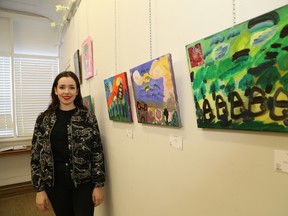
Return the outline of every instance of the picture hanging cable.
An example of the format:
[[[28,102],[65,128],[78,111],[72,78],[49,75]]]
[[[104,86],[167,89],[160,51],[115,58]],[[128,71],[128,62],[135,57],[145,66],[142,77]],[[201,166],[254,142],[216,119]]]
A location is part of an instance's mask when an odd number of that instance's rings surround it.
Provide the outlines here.
[[[117,45],[118,47],[117,40],[117,0],[115,0],[114,3],[114,17],[115,21],[114,19],[115,27],[114,25],[115,36],[114,41],[115,39],[115,53],[114,51],[115,55],[115,74],[117,74],[118,68],[118,62],[117,47],[118,49]]]
[[[150,58],[152,61],[152,15],[151,10],[152,12],[151,0],[149,0],[149,27],[150,41]]]
[[[232,0],[233,10],[232,8],[233,18],[233,25],[236,25],[236,0]]]
[[[89,36],[90,34],[89,27],[90,29],[89,20],[89,15],[88,17],[89,13],[89,1],[86,1],[86,27],[88,29],[86,29]]]

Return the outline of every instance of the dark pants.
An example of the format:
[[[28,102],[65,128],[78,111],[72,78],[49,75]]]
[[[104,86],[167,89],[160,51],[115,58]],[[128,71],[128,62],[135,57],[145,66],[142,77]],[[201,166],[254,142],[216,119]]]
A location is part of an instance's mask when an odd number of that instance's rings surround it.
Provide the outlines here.
[[[56,163],[54,170],[54,177],[55,181],[54,183],[54,187],[47,187],[46,192],[47,194],[56,216],[94,216],[94,205],[92,199],[92,194],[94,186],[91,182],[85,183],[79,185],[75,188],[70,176],[69,168],[68,164],[62,163]]]

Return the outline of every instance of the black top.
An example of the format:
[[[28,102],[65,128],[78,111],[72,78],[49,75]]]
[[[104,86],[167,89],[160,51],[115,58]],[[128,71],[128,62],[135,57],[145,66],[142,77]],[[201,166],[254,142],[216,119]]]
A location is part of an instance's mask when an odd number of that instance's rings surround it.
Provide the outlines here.
[[[58,162],[63,163],[67,163],[69,162],[68,143],[67,129],[67,125],[69,124],[71,117],[77,110],[77,108],[75,108],[75,109],[67,111],[60,110],[60,109],[56,110],[57,121],[56,122],[51,132],[51,136],[50,137],[52,150],[54,161],[56,164]]]

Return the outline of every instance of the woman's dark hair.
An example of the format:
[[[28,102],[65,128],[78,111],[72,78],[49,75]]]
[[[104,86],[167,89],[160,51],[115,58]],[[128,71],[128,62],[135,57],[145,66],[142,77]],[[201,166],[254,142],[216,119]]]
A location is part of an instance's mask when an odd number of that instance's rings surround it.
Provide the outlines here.
[[[86,109],[88,109],[83,105],[83,101],[80,88],[80,83],[78,78],[74,72],[70,71],[63,71],[56,76],[53,83],[51,91],[51,98],[52,100],[48,108],[44,113],[51,113],[58,109],[60,105],[60,102],[58,97],[55,93],[55,88],[57,87],[59,79],[63,77],[70,77],[75,81],[78,92],[74,101],[75,106],[79,108]]]

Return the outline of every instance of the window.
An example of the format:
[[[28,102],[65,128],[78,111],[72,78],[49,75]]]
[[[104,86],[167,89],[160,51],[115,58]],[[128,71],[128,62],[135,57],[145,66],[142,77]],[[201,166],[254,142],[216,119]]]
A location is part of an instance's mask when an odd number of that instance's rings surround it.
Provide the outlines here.
[[[13,118],[12,111],[12,91],[11,93],[12,88],[11,81],[12,81],[11,76],[11,57],[9,56],[0,56],[0,137],[9,137],[13,136],[13,123],[12,116]]]
[[[52,84],[56,75],[58,74],[59,69],[58,58],[54,57],[41,57],[37,56],[15,55],[13,61],[10,57],[0,58],[0,82],[1,86],[0,99],[1,104],[0,107],[0,138],[19,137],[31,137],[34,129],[35,120],[39,114],[45,110],[50,102],[50,96]],[[13,70],[11,70],[11,62],[13,62]],[[4,84],[2,88],[2,83]]]

